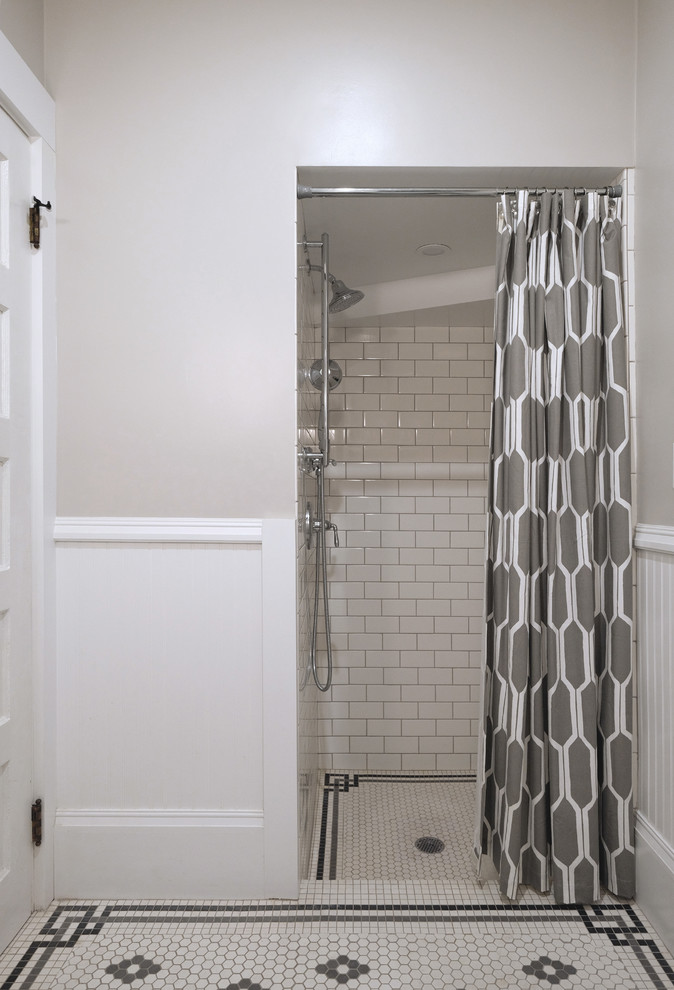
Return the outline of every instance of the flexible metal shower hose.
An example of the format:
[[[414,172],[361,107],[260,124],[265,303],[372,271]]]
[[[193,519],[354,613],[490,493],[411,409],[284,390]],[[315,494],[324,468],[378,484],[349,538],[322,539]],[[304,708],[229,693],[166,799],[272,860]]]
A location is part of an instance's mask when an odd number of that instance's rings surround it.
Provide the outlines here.
[[[331,687],[333,666],[332,661],[327,571],[325,508],[323,473],[324,468],[322,464],[316,464],[317,491],[321,524],[317,534],[314,607],[311,653],[311,668],[316,685],[321,692],[326,692]],[[327,675],[325,683],[321,683],[317,667],[317,647],[319,596],[319,589],[322,576],[327,661]]]

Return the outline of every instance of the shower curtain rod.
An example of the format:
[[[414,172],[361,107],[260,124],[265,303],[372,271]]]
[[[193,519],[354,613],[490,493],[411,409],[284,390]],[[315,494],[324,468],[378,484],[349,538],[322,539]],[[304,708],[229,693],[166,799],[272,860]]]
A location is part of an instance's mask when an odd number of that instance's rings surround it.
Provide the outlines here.
[[[360,197],[465,197],[498,197],[504,195],[515,195],[519,190],[512,188],[472,188],[426,187],[407,188],[403,187],[333,187],[321,188],[298,184],[297,191],[298,199],[319,198]],[[582,187],[574,187],[574,195],[583,195],[588,192],[594,192],[614,198],[622,197],[622,185],[617,185],[593,189]],[[539,196],[551,189],[543,188],[528,189],[530,195]]]

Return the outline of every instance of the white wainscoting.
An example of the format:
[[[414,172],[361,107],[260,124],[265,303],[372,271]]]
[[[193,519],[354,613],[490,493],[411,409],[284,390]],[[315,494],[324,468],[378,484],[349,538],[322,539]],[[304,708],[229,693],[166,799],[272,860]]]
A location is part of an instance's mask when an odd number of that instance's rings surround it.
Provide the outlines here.
[[[637,848],[637,899],[651,921],[658,929],[670,948],[674,951],[674,799],[674,527],[637,526],[635,545],[638,551],[637,572],[638,604],[637,620],[638,654],[639,787],[636,832]]]
[[[57,897],[203,898],[293,896],[297,895],[295,721],[294,607],[284,616],[288,590],[294,603],[294,520],[58,519],[56,526],[58,641],[58,801],[55,826],[55,877]],[[271,615],[277,628],[273,636],[266,627]],[[283,706],[269,702],[269,696],[285,699]],[[273,847],[280,864],[264,853]]]

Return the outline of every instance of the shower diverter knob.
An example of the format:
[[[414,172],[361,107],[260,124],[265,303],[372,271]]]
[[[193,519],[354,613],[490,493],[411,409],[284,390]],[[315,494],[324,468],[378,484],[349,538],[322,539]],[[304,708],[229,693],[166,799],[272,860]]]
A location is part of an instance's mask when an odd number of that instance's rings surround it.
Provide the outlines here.
[[[314,529],[315,529],[315,524],[312,507],[310,502],[307,502],[304,518],[303,527],[305,546],[307,549],[311,549]]]

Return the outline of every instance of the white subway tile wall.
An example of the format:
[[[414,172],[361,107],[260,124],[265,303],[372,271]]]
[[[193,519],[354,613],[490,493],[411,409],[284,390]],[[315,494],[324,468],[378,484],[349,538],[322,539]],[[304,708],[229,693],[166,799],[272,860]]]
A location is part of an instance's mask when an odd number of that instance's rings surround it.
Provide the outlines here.
[[[319,741],[322,764],[328,769],[447,770],[476,768],[483,616],[486,485],[492,381],[492,327],[331,328],[331,356],[343,366],[343,384],[331,394],[331,435],[336,466],[329,469],[327,511],[340,530],[340,549],[330,549],[330,601],[335,669],[333,690],[319,700]]]
[[[482,643],[486,488],[492,383],[492,327],[411,327],[331,328],[331,355],[345,371],[341,386],[331,394],[331,435],[336,466],[328,470],[328,512],[339,527],[341,547],[330,551],[330,592],[335,669],[333,689],[317,701],[320,763],[325,769],[451,770],[476,768]],[[634,494],[636,490],[635,323],[633,274],[634,169],[627,169],[615,180],[623,185],[624,308],[629,351]],[[314,443],[318,400],[311,395],[300,416],[300,442]]]

